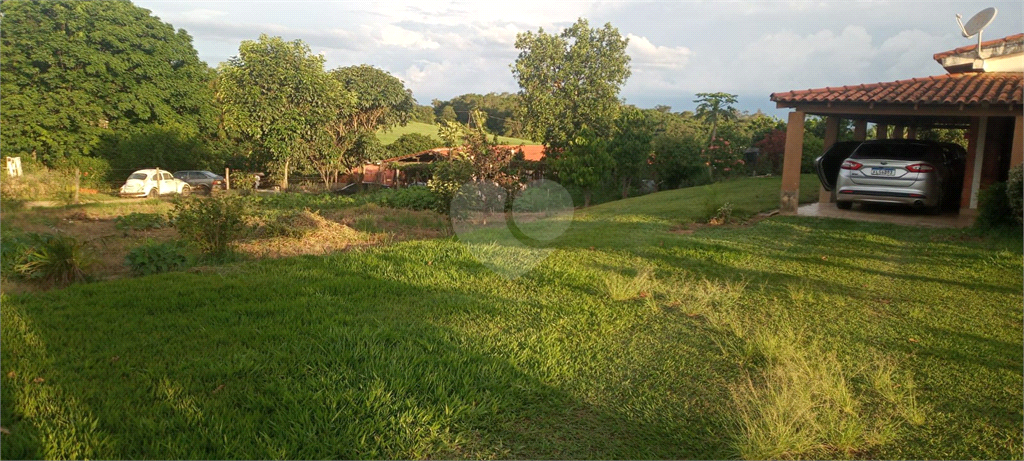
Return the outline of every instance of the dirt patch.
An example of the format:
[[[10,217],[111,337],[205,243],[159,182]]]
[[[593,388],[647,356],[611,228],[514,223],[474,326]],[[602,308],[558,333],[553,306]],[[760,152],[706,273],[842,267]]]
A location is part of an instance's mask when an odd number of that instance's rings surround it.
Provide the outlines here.
[[[287,224],[294,232],[304,234],[298,237],[281,236],[266,238],[255,238],[236,243],[233,248],[242,253],[256,258],[277,258],[302,255],[321,255],[348,249],[352,246],[365,246],[380,243],[380,239],[355,230],[348,226],[325,218],[316,213],[304,211],[289,219]]]
[[[718,227],[731,229],[748,227],[770,217],[777,215],[779,212],[777,209],[772,211],[760,213],[746,220],[737,222],[728,223],[724,223],[715,218],[707,223],[687,223],[674,225],[669,230],[670,233],[681,235],[690,235],[701,229],[712,227]]]

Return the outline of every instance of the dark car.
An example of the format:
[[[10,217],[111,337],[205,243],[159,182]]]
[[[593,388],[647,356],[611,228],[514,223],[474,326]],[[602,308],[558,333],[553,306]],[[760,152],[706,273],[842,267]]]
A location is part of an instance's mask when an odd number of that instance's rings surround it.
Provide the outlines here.
[[[174,173],[173,176],[187,183],[194,189],[204,193],[209,193],[213,190],[224,190],[226,185],[224,177],[205,170],[182,170]]]
[[[824,186],[832,186],[836,192],[836,207],[848,210],[855,203],[879,203],[911,205],[936,214],[945,206],[951,206],[959,202],[963,181],[966,152],[960,145],[920,140],[873,140],[861,143],[840,163],[838,174],[833,176],[835,161],[842,156],[842,148],[831,154],[828,152],[816,161],[816,168]],[[835,182],[829,183],[830,178],[835,178]]]

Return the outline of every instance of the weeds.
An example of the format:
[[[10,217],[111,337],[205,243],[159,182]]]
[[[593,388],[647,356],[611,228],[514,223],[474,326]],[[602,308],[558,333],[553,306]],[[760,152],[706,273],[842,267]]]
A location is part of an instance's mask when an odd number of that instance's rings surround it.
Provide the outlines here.
[[[133,212],[116,218],[115,219],[115,228],[122,230],[146,230],[166,228],[171,223],[165,215],[157,213],[147,213]]]
[[[126,257],[126,263],[135,275],[147,275],[185,269],[189,264],[189,259],[185,249],[175,242],[155,242],[151,240],[144,244],[130,250]]]
[[[177,229],[181,237],[207,255],[222,255],[230,250],[230,244],[242,236],[246,227],[246,221],[252,213],[248,198],[237,196],[223,196],[206,198],[194,197],[181,198],[175,201],[173,218]]]
[[[71,236],[52,234],[26,234],[22,237],[5,243],[4,247],[11,245],[10,249],[5,251],[4,265],[18,278],[42,283],[46,285],[66,286],[72,283],[86,281],[86,269],[95,261],[87,251],[85,244]]]
[[[607,293],[610,298],[615,301],[624,301],[642,298],[653,298],[656,286],[653,270],[649,267],[644,267],[637,271],[637,274],[631,278],[612,272],[604,277],[604,285]]]

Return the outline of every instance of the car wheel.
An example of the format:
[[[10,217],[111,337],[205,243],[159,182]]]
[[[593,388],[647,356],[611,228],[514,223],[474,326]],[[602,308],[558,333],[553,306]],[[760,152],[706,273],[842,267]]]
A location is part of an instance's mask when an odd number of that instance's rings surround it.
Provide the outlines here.
[[[155,189],[151,189],[147,195],[148,198],[157,198],[159,194],[158,193],[157,189],[153,188]]]
[[[852,208],[853,202],[849,201],[838,201],[834,203],[836,203],[836,208],[844,210],[848,210]]]
[[[210,195],[211,191],[210,187],[206,185],[198,185],[197,188],[199,192],[205,195]]]
[[[181,196],[189,196],[191,193],[191,187],[188,185],[184,185],[180,193]]]

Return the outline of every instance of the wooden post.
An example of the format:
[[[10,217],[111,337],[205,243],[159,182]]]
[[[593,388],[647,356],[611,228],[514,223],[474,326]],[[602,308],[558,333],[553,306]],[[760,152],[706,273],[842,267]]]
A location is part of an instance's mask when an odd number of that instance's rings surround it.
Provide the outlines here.
[[[876,139],[883,140],[888,138],[888,124],[876,124]]]
[[[73,194],[73,204],[80,204],[80,186],[81,172],[79,167],[75,167],[75,178],[73,186],[74,187]]]
[[[789,114],[785,145],[782,181],[782,188],[780,196],[780,214],[796,214],[799,202],[799,185],[805,121],[805,112],[795,111]]]
[[[230,169],[226,167],[225,170],[225,190],[230,190]]]
[[[863,119],[854,121],[854,129],[853,136],[855,141],[862,141],[866,140],[867,132],[867,121]]]
[[[1011,154],[1010,167],[1012,168],[1024,163],[1024,116],[1018,115],[1015,118],[1015,122],[1013,136],[1013,144],[1011,150]]]

